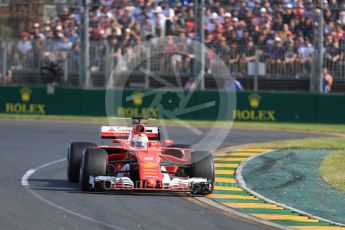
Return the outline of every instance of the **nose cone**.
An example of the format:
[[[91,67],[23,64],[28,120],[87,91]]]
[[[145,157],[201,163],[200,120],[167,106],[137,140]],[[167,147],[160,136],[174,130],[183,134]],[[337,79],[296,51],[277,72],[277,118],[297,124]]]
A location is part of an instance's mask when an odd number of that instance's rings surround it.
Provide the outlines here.
[[[147,186],[150,188],[155,188],[156,186],[156,180],[152,179],[150,179],[149,181],[148,179]]]

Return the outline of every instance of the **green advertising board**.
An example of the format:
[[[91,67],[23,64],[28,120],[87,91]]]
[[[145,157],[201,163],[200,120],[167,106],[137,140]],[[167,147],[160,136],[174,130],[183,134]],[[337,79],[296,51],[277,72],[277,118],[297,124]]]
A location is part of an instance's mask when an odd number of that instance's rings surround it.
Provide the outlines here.
[[[54,94],[49,94],[46,87],[0,87],[1,94],[0,103],[1,106],[0,111],[1,113],[16,114],[32,114],[43,115],[47,114],[66,115],[77,115],[81,114],[82,95],[81,93],[82,91],[78,89],[68,89],[56,88]]]
[[[109,93],[102,89],[76,89],[56,87],[53,91],[46,87],[31,87],[1,86],[0,113],[11,114],[65,115],[107,116],[106,101],[108,100],[112,103],[111,114],[117,116],[124,116],[128,117],[149,114],[154,118],[172,118],[196,120],[227,120],[233,118],[240,121],[298,122],[323,123],[345,123],[345,110],[343,105],[345,101],[345,95],[328,95],[305,93],[284,93],[262,92],[242,92],[232,95],[227,92],[211,91],[196,91],[187,99],[188,103],[184,104],[187,94],[182,91],[126,90],[114,89],[109,99]]]
[[[315,122],[318,123],[345,123],[345,96],[341,95],[317,95],[315,99],[315,106],[317,109],[315,113]]]
[[[237,107],[234,113],[235,120],[246,121],[269,121],[276,122],[274,121],[295,122],[315,122],[315,95],[311,94],[301,93],[267,93],[245,92],[242,93],[237,93]]]
[[[107,105],[111,107],[109,115],[121,117],[144,116],[148,115],[153,118],[203,120],[228,120],[232,119],[232,115],[231,111],[235,108],[236,102],[234,94],[229,94],[225,92],[209,91],[205,94],[204,92],[196,92],[189,94],[183,91],[175,91],[153,90],[148,91],[142,90],[122,90],[118,89],[107,93],[106,100],[115,105],[111,106]]]

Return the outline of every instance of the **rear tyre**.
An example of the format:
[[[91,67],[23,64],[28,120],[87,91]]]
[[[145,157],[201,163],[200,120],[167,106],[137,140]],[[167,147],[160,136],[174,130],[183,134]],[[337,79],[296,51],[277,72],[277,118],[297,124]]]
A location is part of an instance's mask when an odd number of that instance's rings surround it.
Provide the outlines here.
[[[191,176],[194,177],[206,178],[209,180],[211,187],[211,191],[207,189],[206,190],[201,188],[200,190],[195,192],[196,194],[203,195],[207,194],[212,192],[214,186],[215,176],[214,161],[211,153],[210,152],[202,151],[195,151],[197,152],[192,152],[191,159],[192,166],[191,169]]]
[[[80,170],[80,185],[82,190],[85,191],[90,191],[91,189],[89,182],[90,175],[91,176],[105,176],[107,173],[107,165],[108,159],[107,152],[103,149],[89,148],[84,151]]]
[[[89,147],[93,147],[97,145],[96,144],[88,142],[74,142],[72,143],[71,143],[68,149],[67,158],[67,177],[69,181],[73,183],[77,183],[79,182],[80,166],[83,153],[83,151]]]

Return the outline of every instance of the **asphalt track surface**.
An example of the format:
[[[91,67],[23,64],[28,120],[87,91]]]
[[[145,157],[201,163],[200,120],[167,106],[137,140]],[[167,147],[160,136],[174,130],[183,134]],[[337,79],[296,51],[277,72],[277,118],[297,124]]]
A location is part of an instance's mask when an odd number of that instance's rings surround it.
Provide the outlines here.
[[[236,218],[194,203],[182,197],[169,194],[106,194],[84,193],[80,192],[78,185],[69,183],[66,178],[66,162],[62,161],[37,170],[29,179],[30,188],[26,188],[21,185],[21,178],[27,171],[47,163],[65,158],[68,144],[73,141],[92,141],[99,144],[98,132],[99,126],[86,124],[20,121],[2,121],[0,123],[0,223],[0,229],[125,229],[129,230],[138,229],[218,229],[222,230],[231,229],[244,229],[248,230],[267,229],[267,227],[244,222]],[[237,145],[248,143],[301,138],[316,136],[315,134],[296,133],[279,131],[266,131],[233,129],[222,146]],[[175,127],[170,129],[170,136],[178,143],[185,143],[190,141],[194,138],[189,132],[181,132],[181,128]]]

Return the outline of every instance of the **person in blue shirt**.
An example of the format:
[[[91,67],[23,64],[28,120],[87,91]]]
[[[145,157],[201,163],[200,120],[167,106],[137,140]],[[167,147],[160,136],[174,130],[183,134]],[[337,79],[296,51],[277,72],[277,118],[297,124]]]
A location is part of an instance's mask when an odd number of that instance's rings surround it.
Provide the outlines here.
[[[227,91],[235,92],[239,91],[243,91],[244,89],[242,85],[236,78],[236,73],[234,72],[230,72],[229,77],[231,78],[225,82],[224,89]]]

